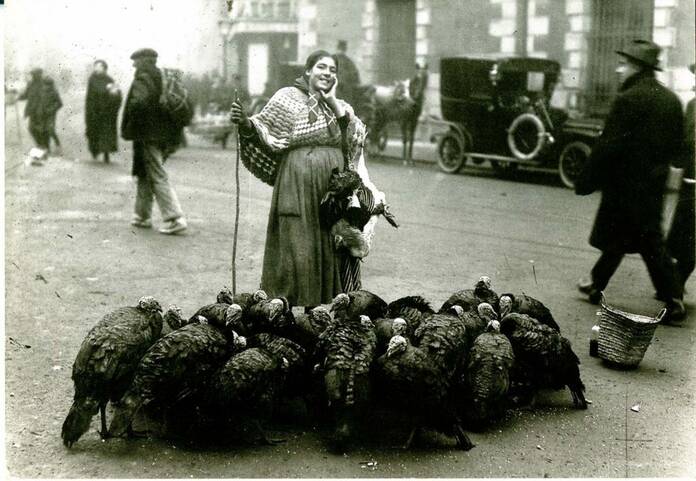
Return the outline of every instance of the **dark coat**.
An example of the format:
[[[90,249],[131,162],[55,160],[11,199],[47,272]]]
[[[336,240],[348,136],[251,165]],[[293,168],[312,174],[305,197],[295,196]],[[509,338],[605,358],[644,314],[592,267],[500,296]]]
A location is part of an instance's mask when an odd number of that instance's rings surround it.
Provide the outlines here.
[[[161,106],[160,99],[162,92],[162,72],[154,65],[147,65],[136,70],[133,82],[127,95],[122,119],[121,132],[123,139],[134,141],[133,169],[132,174],[139,177],[145,177],[143,143],[156,144],[165,154],[174,151],[181,141],[182,129],[175,127]]]
[[[118,113],[121,103],[122,97],[120,92],[111,93],[108,88],[109,84],[113,84],[113,79],[108,75],[95,73],[90,76],[87,90],[85,110],[86,134],[88,140],[90,153],[95,154],[117,152],[117,125]]]
[[[52,79],[48,77],[35,75],[29,83],[25,91],[19,96],[19,100],[27,100],[24,115],[29,118],[32,123],[39,125],[48,124],[55,116],[57,112],[62,106],[62,101],[58,92]]]
[[[355,97],[357,88],[360,84],[360,77],[358,69],[352,60],[345,53],[337,53],[335,56],[338,61],[337,72],[338,84],[336,88],[337,92],[336,93],[337,97],[344,100],[350,104],[355,106]]]
[[[681,188],[672,226],[670,230],[667,242],[670,253],[678,262],[678,270],[684,283],[693,270],[696,262],[696,186],[690,182],[684,182]],[[695,100],[691,99],[686,108],[684,147],[682,161],[678,166],[684,169],[684,178],[692,180],[696,177],[696,154],[695,147],[696,121],[694,107]]]
[[[626,253],[638,252],[643,237],[661,235],[661,218],[665,185],[670,163],[676,162],[682,148],[683,118],[681,104],[677,96],[658,82],[652,71],[643,71],[633,75],[624,82],[606,120],[604,131],[594,147],[586,168],[576,185],[576,194],[587,195],[599,189],[603,194],[590,239],[590,244],[601,250],[619,250]]]

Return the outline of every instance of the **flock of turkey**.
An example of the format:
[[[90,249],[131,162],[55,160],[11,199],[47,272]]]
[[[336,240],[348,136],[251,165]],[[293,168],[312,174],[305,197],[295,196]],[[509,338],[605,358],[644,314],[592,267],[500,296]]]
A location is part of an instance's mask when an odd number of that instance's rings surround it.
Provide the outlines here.
[[[406,296],[389,304],[374,294],[363,290],[337,295],[330,309],[320,306],[305,314],[294,316],[286,299],[269,299],[263,291],[234,295],[226,288],[217,295],[217,302],[203,307],[187,320],[175,305],[165,311],[153,297],[141,298],[137,307],[124,307],[108,314],[88,332],[73,364],[74,400],[62,428],[63,443],[70,448],[89,428],[94,414],[101,413],[101,437],[136,435],[132,427],[137,414],[152,416],[193,436],[197,432],[253,426],[265,442],[275,443],[266,437],[262,425],[284,399],[303,398],[311,415],[331,422],[331,446],[337,449],[346,449],[366,411],[383,406],[410,424],[411,432],[404,446],[408,448],[418,428],[430,429],[455,438],[460,449],[468,450],[474,446],[464,430],[481,429],[512,406],[532,399],[537,390],[569,388],[576,408],[587,408],[578,359],[548,309],[539,301],[527,295],[495,294],[489,277],[482,276],[473,288],[455,292],[436,313],[422,296]],[[115,411],[107,428],[105,407],[110,401]],[[170,331],[162,336],[165,322]]]

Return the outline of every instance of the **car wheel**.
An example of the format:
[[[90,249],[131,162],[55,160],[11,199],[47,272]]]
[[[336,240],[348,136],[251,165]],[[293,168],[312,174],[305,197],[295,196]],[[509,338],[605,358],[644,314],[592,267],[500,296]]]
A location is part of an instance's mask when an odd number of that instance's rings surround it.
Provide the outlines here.
[[[465,144],[464,139],[459,135],[451,132],[444,135],[440,140],[438,147],[438,151],[439,155],[438,160],[438,165],[441,170],[447,173],[453,174],[460,170],[465,163]]]
[[[508,129],[507,141],[509,149],[517,159],[524,160],[533,160],[537,158],[543,149],[549,142],[550,137],[543,122],[537,115],[530,113],[524,113],[515,118]]]
[[[559,158],[559,175],[564,185],[569,188],[574,188],[575,183],[582,172],[589,158],[591,151],[590,145],[582,141],[574,141],[567,144],[563,149]]]

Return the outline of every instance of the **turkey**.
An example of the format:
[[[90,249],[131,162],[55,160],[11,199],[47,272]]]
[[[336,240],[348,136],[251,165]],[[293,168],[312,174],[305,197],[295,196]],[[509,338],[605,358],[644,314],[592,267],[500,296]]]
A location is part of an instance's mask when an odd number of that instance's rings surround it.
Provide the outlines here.
[[[286,327],[294,322],[294,318],[291,312],[291,306],[286,298],[282,297],[278,298],[262,300],[252,305],[251,306],[245,316],[245,323],[249,326],[250,334],[265,332],[275,332]]]
[[[112,420],[109,430],[111,435],[121,436],[130,431],[133,420],[140,409],[151,404],[156,407],[166,409],[194,395],[199,390],[204,388],[206,379],[225,362],[230,353],[244,348],[246,341],[233,330],[227,330],[224,326],[209,320],[209,322],[198,322],[189,324],[166,335],[153,344],[139,362],[135,371],[131,385],[122,397]]]
[[[407,335],[411,337],[424,318],[435,313],[428,301],[421,296],[406,296],[391,302],[388,306],[388,318],[401,318],[405,320],[407,324]]]
[[[560,327],[553,317],[549,309],[540,301],[532,297],[525,294],[514,295],[507,293],[500,296],[499,302],[501,311],[505,310],[521,314],[525,314],[535,319],[541,323],[550,327],[560,333]]]
[[[314,351],[320,335],[332,321],[331,315],[328,309],[322,306],[317,306],[308,313],[297,316],[293,322],[278,330],[278,334],[297,343],[310,353]]]
[[[237,425],[251,421],[261,434],[261,439],[268,444],[275,444],[265,434],[261,426],[261,422],[270,418],[274,407],[284,394],[294,394],[293,389],[298,381],[305,373],[306,354],[304,349],[295,342],[272,334],[264,333],[249,338],[249,348],[231,357],[213,376],[203,396],[207,412],[216,417],[223,417],[222,422],[226,425]]]
[[[513,370],[512,378],[515,384],[531,388],[532,394],[540,389],[549,388],[558,390],[566,387],[570,389],[575,407],[582,409],[587,409],[587,402],[584,396],[585,387],[580,377],[579,364],[579,359],[572,349],[570,341],[562,336],[558,331],[541,323],[527,315],[509,312],[507,305],[501,313],[500,330],[510,340],[515,356],[515,366]]]
[[[269,299],[266,292],[262,290],[258,290],[252,293],[242,293],[234,295],[230,289],[226,287],[224,287],[217,296],[216,303],[235,304],[240,305],[245,313],[246,313],[251,306],[263,300]]]
[[[375,357],[376,341],[373,322],[365,315],[359,315],[357,319],[347,315],[341,319],[335,319],[320,336],[316,350],[320,362],[315,368],[323,375],[325,395],[334,423],[333,448],[342,450],[353,434],[354,424],[370,399],[370,369]]]
[[[475,285],[473,289],[464,289],[453,294],[441,307],[440,312],[446,312],[454,305],[459,305],[466,311],[477,312],[477,307],[481,302],[486,302],[497,308],[498,304],[498,296],[492,289],[492,285],[490,277],[486,276],[481,276]]]
[[[378,319],[378,320],[374,322],[374,329],[377,341],[376,350],[376,356],[381,356],[387,351],[388,345],[392,337],[396,335],[395,326],[398,323],[402,323],[407,324],[404,319],[398,317],[393,319],[389,318]],[[403,335],[410,338],[407,328]]]
[[[500,333],[500,323],[491,304],[483,303],[478,306],[481,317],[489,320],[486,331],[478,336],[474,342],[469,354],[466,372],[466,393],[470,401],[466,406],[467,421],[469,425],[481,428],[504,413],[505,403],[510,385],[510,372],[514,362],[514,355],[512,347],[506,336]]]
[[[366,290],[358,290],[347,293],[338,294],[334,299],[332,304],[331,311],[335,313],[336,319],[343,320],[357,321],[361,315],[367,316],[371,319],[379,319],[387,316],[388,304],[378,296]]]
[[[378,203],[374,192],[369,188],[365,186],[359,174],[354,170],[347,168],[340,172],[338,168],[334,168],[331,175],[327,192],[320,204],[320,216],[322,223],[326,228],[330,228],[341,219],[345,219],[350,226],[362,231],[372,216],[382,215],[393,227],[399,228],[395,218],[383,201]]]
[[[249,328],[245,318],[242,307],[237,304],[215,303],[204,306],[199,309],[185,322],[182,321],[182,325],[197,322],[199,317],[203,317],[209,322],[215,325],[222,326],[228,326],[240,335],[249,335]]]
[[[75,389],[74,400],[62,427],[61,436],[66,447],[71,447],[88,430],[93,416],[99,411],[101,415],[101,437],[107,437],[105,408],[108,401],[117,402],[129,386],[139,361],[142,356],[160,336],[162,328],[161,306],[153,297],[144,297],[139,300],[137,307],[123,307],[105,315],[100,322],[91,329],[83,341],[73,365],[72,378]]]
[[[448,380],[461,367],[462,359],[466,356],[469,343],[466,324],[474,322],[474,318],[471,314],[466,312],[459,305],[453,305],[448,313],[438,313],[426,318],[415,332],[413,338],[414,345],[427,350],[429,354],[443,371],[447,373]]]
[[[417,430],[421,428],[431,428],[455,437],[459,448],[469,450],[474,446],[463,429],[456,413],[450,391],[453,379],[453,368],[448,363],[455,365],[457,361],[452,361],[453,357],[443,352],[450,349],[455,350],[461,348],[455,339],[451,341],[446,338],[451,334],[454,338],[460,338],[464,328],[459,326],[449,331],[448,324],[457,325],[456,317],[436,314],[419,328],[429,332],[422,332],[422,346],[415,346],[403,335],[408,327],[404,320],[394,321],[395,336],[390,340],[386,353],[378,359],[374,376],[377,399],[392,410],[398,411],[402,419],[410,421],[412,429],[404,448],[409,447]]]

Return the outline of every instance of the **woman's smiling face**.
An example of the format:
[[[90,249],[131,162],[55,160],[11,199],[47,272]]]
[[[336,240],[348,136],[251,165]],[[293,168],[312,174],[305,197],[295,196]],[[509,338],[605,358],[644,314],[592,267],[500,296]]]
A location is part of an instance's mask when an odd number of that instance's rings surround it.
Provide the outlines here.
[[[332,57],[327,56],[319,59],[311,69],[306,72],[308,78],[308,82],[311,90],[317,91],[321,90],[327,92],[331,89],[336,79],[337,68],[335,62]]]

